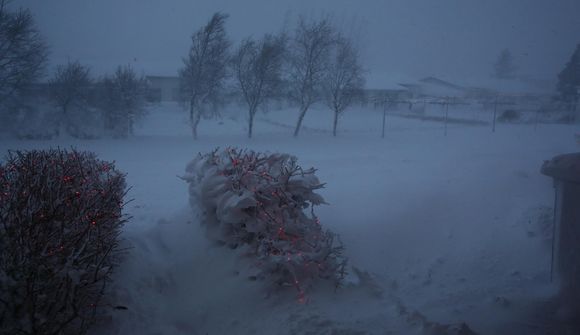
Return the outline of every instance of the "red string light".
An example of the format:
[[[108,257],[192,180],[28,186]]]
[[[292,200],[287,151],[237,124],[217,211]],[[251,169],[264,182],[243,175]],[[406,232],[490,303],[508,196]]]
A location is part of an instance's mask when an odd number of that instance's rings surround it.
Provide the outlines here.
[[[226,238],[236,240],[231,244],[248,243],[257,243],[256,256],[263,257],[264,261],[258,263],[266,273],[283,271],[282,278],[290,276],[292,277],[283,279],[284,283],[295,286],[299,294],[299,300],[306,302],[303,285],[308,285],[308,282],[318,276],[328,278],[332,277],[333,273],[324,273],[340,266],[333,265],[327,269],[309,258],[321,253],[322,248],[328,246],[333,248],[333,243],[321,234],[320,220],[313,214],[308,218],[302,210],[307,207],[312,208],[313,204],[305,200],[304,192],[311,192],[321,185],[310,186],[310,181],[305,181],[304,184],[297,183],[291,178],[300,178],[314,173],[314,169],[304,170],[295,164],[295,159],[285,155],[265,155],[252,152],[228,148],[222,153],[214,152],[206,156],[200,156],[201,162],[196,163],[203,171],[210,163],[219,168],[210,170],[216,176],[228,176],[228,185],[238,196],[242,196],[247,189],[256,205],[250,208],[244,208],[243,212],[264,229],[258,237],[244,238],[246,226],[236,227],[236,234]],[[329,256],[324,262],[335,262],[338,249],[328,249]]]

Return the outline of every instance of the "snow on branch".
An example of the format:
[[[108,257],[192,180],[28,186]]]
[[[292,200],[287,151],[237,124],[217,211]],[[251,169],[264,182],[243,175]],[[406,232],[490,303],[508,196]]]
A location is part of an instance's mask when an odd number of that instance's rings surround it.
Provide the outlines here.
[[[316,191],[324,186],[315,175],[316,169],[303,169],[297,163],[296,157],[286,154],[267,154],[232,148],[227,148],[200,155],[188,164],[184,178],[189,184],[191,205],[204,213],[203,221],[210,239],[233,248],[246,247],[254,255],[259,278],[264,279],[278,286],[294,286],[298,291],[300,300],[305,300],[305,291],[317,278],[330,280],[339,286],[345,274],[346,259],[342,255],[343,246],[337,235],[322,228],[319,218],[314,214],[314,206],[326,203]]]

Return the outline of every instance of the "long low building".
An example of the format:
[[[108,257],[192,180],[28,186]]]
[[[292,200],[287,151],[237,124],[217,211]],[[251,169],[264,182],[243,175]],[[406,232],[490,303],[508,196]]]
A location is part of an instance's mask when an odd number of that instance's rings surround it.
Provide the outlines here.
[[[152,99],[158,101],[178,101],[180,96],[179,83],[179,78],[175,76],[146,76],[146,79],[148,82],[150,93]]]

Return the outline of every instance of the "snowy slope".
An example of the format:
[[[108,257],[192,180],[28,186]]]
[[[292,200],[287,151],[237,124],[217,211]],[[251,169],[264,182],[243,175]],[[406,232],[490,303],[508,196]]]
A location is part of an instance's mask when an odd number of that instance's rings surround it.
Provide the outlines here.
[[[305,128],[298,139],[291,136],[296,110],[281,110],[258,116],[254,139],[245,138],[245,113],[231,108],[221,120],[204,120],[200,126],[200,140],[193,141],[186,123],[187,115],[176,104],[155,106],[132,140],[60,141],[0,141],[0,150],[72,146],[97,152],[101,158],[116,161],[118,168],[128,173],[132,202],[127,206],[133,220],[126,226],[124,237],[131,247],[113,282],[113,305],[124,305],[128,310],[110,310],[110,315],[93,334],[428,334],[452,334],[437,325],[465,323],[479,334],[546,334],[546,330],[533,315],[556,291],[549,281],[550,258],[549,221],[553,198],[552,180],[538,173],[542,161],[555,155],[580,150],[572,135],[579,130],[573,126],[553,125],[499,125],[496,134],[483,126],[451,125],[446,138],[441,123],[389,117],[386,139],[380,139],[381,112],[369,110],[350,110],[341,121],[339,137],[331,138],[331,114],[323,110],[311,110],[304,120]],[[351,277],[351,283],[337,292],[323,285],[309,294],[308,304],[298,304],[293,290],[268,295],[261,284],[243,276],[248,263],[229,250],[209,245],[199,225],[197,214],[188,207],[187,185],[179,178],[191,157],[216,147],[239,146],[256,150],[294,153],[304,167],[315,166],[320,179],[328,185],[321,193],[330,204],[317,209],[323,225],[341,234],[351,264],[362,272]]]

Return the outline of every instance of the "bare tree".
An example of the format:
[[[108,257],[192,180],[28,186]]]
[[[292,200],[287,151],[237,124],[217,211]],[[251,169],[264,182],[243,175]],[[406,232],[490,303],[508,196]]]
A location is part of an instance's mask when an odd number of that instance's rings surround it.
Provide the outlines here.
[[[65,130],[70,133],[72,124],[71,119],[71,110],[77,110],[85,108],[88,104],[90,87],[92,83],[90,76],[90,71],[88,67],[82,65],[77,61],[69,62],[65,65],[59,65],[53,78],[49,80],[50,93],[50,97],[53,102],[60,110],[61,117],[60,123],[60,127],[65,126]]]
[[[223,88],[223,84],[226,77],[228,54],[230,43],[227,38],[225,30],[225,22],[229,15],[221,13],[215,13],[206,25],[193,34],[191,38],[192,44],[189,51],[188,56],[183,59],[184,67],[179,71],[181,91],[189,106],[190,120],[192,129],[193,137],[197,139],[197,127],[205,111],[208,104],[216,101]]]
[[[580,98],[580,44],[578,44],[568,63],[565,66],[563,70],[559,73],[558,78],[557,89],[564,101],[578,102]]]
[[[117,137],[127,137],[133,135],[134,123],[145,116],[146,93],[147,85],[144,77],[139,77],[133,69],[128,66],[119,66],[112,77],[104,77],[100,84],[103,95],[102,108],[104,113],[105,123],[105,127]]]
[[[12,12],[7,8],[9,0],[0,0],[0,103],[16,94],[25,87],[41,76],[47,60],[48,50],[46,45],[35,25],[32,14],[27,9],[22,9]]]
[[[266,103],[268,99],[275,97],[278,94],[281,82],[281,71],[285,46],[285,39],[284,35],[277,36],[267,35],[257,42],[249,38],[242,41],[232,60],[234,73],[238,88],[241,93],[244,100],[248,106],[249,117],[248,132],[248,137],[252,138],[253,124],[255,115],[259,107]]]
[[[499,55],[494,65],[494,74],[496,78],[501,79],[510,79],[514,78],[515,73],[517,68],[516,68],[512,54],[509,49],[503,49]]]
[[[363,69],[359,62],[359,55],[357,50],[351,40],[342,37],[337,39],[331,55],[323,86],[327,105],[332,109],[334,114],[333,129],[333,136],[336,136],[338,120],[347,107],[351,105],[355,98],[361,94],[364,84]]]
[[[294,137],[298,136],[304,117],[310,106],[321,98],[322,83],[326,75],[326,73],[330,50],[334,42],[334,32],[329,20],[323,19],[316,21],[308,22],[301,16],[291,42],[289,56],[289,77],[290,99],[296,103],[299,107],[299,116],[294,133]]]

